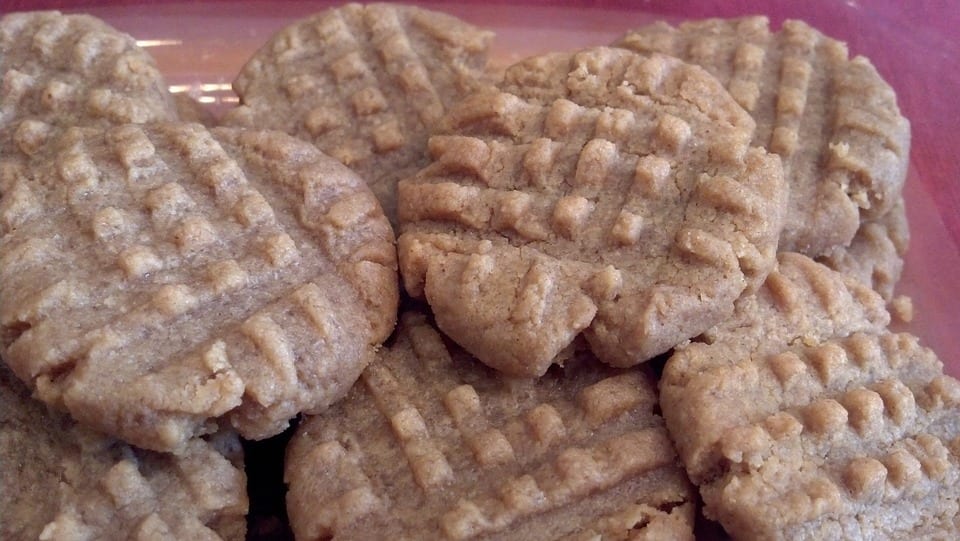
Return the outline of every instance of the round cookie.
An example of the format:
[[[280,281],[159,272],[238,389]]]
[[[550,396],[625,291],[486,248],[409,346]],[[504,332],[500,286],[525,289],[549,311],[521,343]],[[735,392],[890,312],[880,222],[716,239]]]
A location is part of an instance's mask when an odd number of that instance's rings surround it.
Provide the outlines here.
[[[442,330],[483,362],[512,375],[541,376],[578,334],[583,333],[600,360],[618,366],[634,366],[717,324],[732,312],[734,300],[758,287],[773,264],[787,196],[779,158],[748,144],[755,124],[714,78],[702,69],[662,55],[644,56],[621,49],[600,47],[575,53],[534,57],[508,68],[500,90],[480,91],[452,108],[429,145],[433,163],[398,185],[401,233],[398,243],[402,277],[409,294],[427,299]]]
[[[889,303],[893,298],[894,289],[900,278],[903,269],[904,257],[908,248],[910,235],[904,202],[901,200],[885,215],[873,221],[863,222],[849,247],[833,248],[827,255],[817,258],[818,261],[837,271],[851,275],[863,283],[869,285]]]
[[[485,80],[486,53],[493,34],[446,14],[409,6],[386,4],[347,4],[295,22],[275,35],[247,63],[233,84],[242,104],[224,117],[225,125],[278,129],[310,141],[357,172],[368,182],[393,222],[396,204],[395,182],[426,164],[426,142],[429,131],[448,107]]]
[[[857,281],[795,253],[781,253],[779,265],[755,296],[742,299],[734,316],[688,345],[679,347],[666,364],[660,385],[663,416],[691,479],[700,486],[705,516],[719,521],[734,538],[805,539],[949,538],[960,518],[957,503],[960,492],[960,382],[944,375],[941,362],[913,336],[888,332],[889,317],[878,294]]]
[[[418,313],[404,314],[392,345],[382,350],[347,397],[322,415],[304,419],[288,445],[285,476],[288,484],[287,509],[297,539],[565,539],[621,539],[627,531],[638,538],[693,539],[694,504],[692,489],[680,470],[661,420],[655,413],[655,387],[641,371],[608,369],[585,351],[540,380],[511,380],[477,362],[457,347],[448,347],[439,333]]]
[[[139,450],[86,429],[62,415],[48,411],[44,405],[31,399],[29,392],[5,366],[0,367],[0,538],[57,540],[78,539],[118,540],[137,539],[203,539],[244,540],[246,529],[247,495],[241,447],[235,435],[221,433],[211,438],[191,440],[180,455],[162,454]]]
[[[214,418],[225,417],[246,438],[262,438],[281,432],[298,412],[321,410],[344,395],[392,329],[396,316],[398,292],[393,231],[363,179],[309,144],[278,132],[218,128],[209,131],[199,124],[159,123],[106,129],[72,128],[59,135],[51,128],[44,153],[26,168],[2,170],[0,240],[0,345],[3,359],[45,402],[67,410],[76,420],[136,445],[153,450],[179,450],[193,436],[211,431]]]
[[[153,59],[129,35],[119,32],[100,20],[87,15],[65,15],[55,11],[9,13],[0,20],[0,72],[3,90],[0,99],[0,134],[4,135],[0,147],[5,151],[12,150],[10,138],[21,120],[37,120],[57,126],[89,125],[105,125],[177,119],[176,109]],[[20,148],[29,154],[33,148]]]
[[[753,142],[781,156],[790,190],[790,201],[780,247],[781,251],[798,251],[814,257],[850,243],[863,220],[876,220],[898,203],[906,176],[910,144],[910,125],[898,109],[895,93],[864,56],[849,57],[846,45],[823,34],[800,20],[787,20],[777,32],[771,32],[766,16],[734,19],[709,19],[684,23],[676,27],[660,22],[626,33],[615,45],[648,54],[655,52],[672,55],[702,66],[718,78],[757,122]]]

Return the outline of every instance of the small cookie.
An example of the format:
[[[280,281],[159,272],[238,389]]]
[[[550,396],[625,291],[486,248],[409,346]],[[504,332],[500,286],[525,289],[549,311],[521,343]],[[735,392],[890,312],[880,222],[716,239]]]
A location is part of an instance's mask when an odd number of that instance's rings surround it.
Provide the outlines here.
[[[73,128],[45,143],[48,150],[26,169],[0,168],[0,345],[4,361],[48,403],[66,409],[77,420],[139,446],[156,450],[176,450],[196,435],[209,432],[211,419],[224,416],[246,438],[262,438],[281,432],[300,411],[319,411],[345,394],[393,328],[399,292],[392,231],[372,193],[357,175],[308,144],[281,133],[220,128],[209,131],[198,124],[161,123],[120,126],[106,130]]]
[[[223,433],[208,439],[191,440],[180,455],[162,454],[139,450],[86,429],[64,416],[48,411],[42,404],[31,399],[29,392],[6,367],[0,365],[0,538],[7,540],[36,539],[50,540],[205,539],[243,540],[246,529],[247,496],[240,444],[236,436]]]
[[[714,78],[702,69],[662,55],[644,56],[621,49],[599,47],[571,54],[554,54],[531,58],[507,69],[500,91],[479,91],[449,111],[441,132],[429,141],[434,163],[399,184],[399,255],[404,283],[410,295],[426,297],[442,330],[485,363],[512,375],[541,376],[578,334],[583,333],[600,360],[619,367],[640,363],[715,325],[732,312],[734,300],[758,287],[773,264],[787,195],[779,158],[748,144],[755,124]]]
[[[104,126],[121,123],[176,119],[176,109],[153,59],[129,36],[88,15],[65,15],[55,11],[10,13],[0,20],[0,74],[3,78],[0,96],[0,149],[8,151],[16,147],[30,155],[37,150],[22,138],[15,147],[8,146],[10,137],[23,120],[33,120],[57,126],[90,125]]]
[[[684,23],[675,28],[662,21],[630,32],[615,44],[642,53],[656,52],[673,55],[704,67],[718,78],[758,124],[752,142],[782,156],[791,198],[779,250],[798,251],[814,257],[828,253],[831,248],[849,245],[862,220],[876,220],[898,203],[907,172],[910,142],[910,125],[898,109],[895,93],[866,58],[859,56],[850,59],[845,44],[824,35],[800,20],[786,20],[779,31],[771,33],[767,18],[758,16],[735,19],[710,19]]]
[[[747,539],[833,539],[950,538],[956,532],[960,491],[960,382],[943,375],[942,365],[931,351],[919,346],[915,337],[885,330],[889,319],[880,296],[859,282],[795,253],[782,253],[779,266],[755,296],[741,300],[736,315],[691,344],[679,347],[667,363],[660,383],[662,412],[691,479],[700,486],[705,516],[719,521],[733,537]]]
[[[820,262],[837,271],[853,276],[863,283],[869,285],[889,303],[893,298],[894,289],[900,278],[903,269],[904,257],[909,245],[909,225],[902,199],[885,215],[876,220],[862,223],[856,235],[848,247],[832,249],[828,254],[816,259]]]
[[[448,107],[485,79],[486,54],[493,35],[449,15],[410,6],[383,4],[348,4],[299,21],[279,32],[250,59],[233,84],[242,104],[224,117],[225,125],[278,129],[310,141],[357,172],[368,182],[392,221],[396,205],[395,182],[427,164],[426,145],[428,133]]]
[[[460,349],[448,349],[439,333],[420,314],[404,314],[394,344],[381,352],[345,400],[319,416],[306,419],[298,428],[287,450],[288,513],[297,539],[624,539],[629,531],[633,538],[691,539],[694,514],[693,490],[681,472],[660,418],[655,413],[655,388],[640,371],[614,370],[597,363],[591,354],[580,355],[540,380],[510,380],[482,365]]]

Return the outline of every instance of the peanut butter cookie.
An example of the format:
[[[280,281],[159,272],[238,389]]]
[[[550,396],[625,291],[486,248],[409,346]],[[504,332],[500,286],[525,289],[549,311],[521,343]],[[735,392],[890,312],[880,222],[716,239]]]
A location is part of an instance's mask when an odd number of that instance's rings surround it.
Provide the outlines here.
[[[787,196],[779,158],[749,144],[755,123],[712,76],[702,69],[662,55],[645,56],[622,49],[600,47],[571,54],[553,54],[532,58],[508,68],[499,90],[479,91],[451,109],[429,146],[434,163],[399,184],[399,255],[404,283],[409,294],[427,299],[442,330],[486,364],[513,375],[541,376],[578,334],[583,333],[600,360],[619,367],[641,363],[710,328],[732,313],[734,300],[758,287],[774,262]]]
[[[71,128],[60,134],[50,127],[44,153],[25,166],[2,169],[0,240],[0,345],[3,359],[45,402],[67,410],[77,420],[136,445],[153,450],[178,450],[192,437],[210,431],[212,421],[223,416],[246,438],[263,438],[283,431],[289,419],[303,411],[319,411],[344,395],[373,356],[374,349],[390,334],[396,317],[398,290],[393,232],[373,194],[357,175],[310,145],[282,133],[219,128],[209,131],[199,124],[163,123],[109,128]]]
[[[249,60],[233,84],[242,105],[226,115],[224,122],[228,125],[278,129],[305,139],[358,172],[370,185],[392,221],[395,216],[397,181],[427,164],[426,147],[427,135],[449,106],[486,79],[486,53],[493,35],[449,15],[407,5],[389,4],[346,4],[296,22],[276,34]]]
[[[882,298],[867,286],[796,253],[782,253],[779,265],[755,296],[742,299],[734,316],[687,346],[680,347],[668,361],[660,384],[662,413],[691,479],[700,486],[705,516],[718,520],[733,537],[746,539],[901,538],[950,538],[957,532],[960,488],[960,382],[943,374],[942,363],[912,335],[889,333]]]
[[[863,221],[879,219],[898,203],[906,176],[911,138],[909,121],[900,113],[894,91],[864,56],[850,58],[846,44],[827,36],[800,20],[786,20],[778,31],[771,31],[767,17],[756,16],[736,19],[711,19],[687,22],[676,27],[660,22],[626,33],[615,45],[648,54],[655,52],[669,54],[701,66],[716,76],[757,122],[752,144],[760,145],[781,156],[791,197],[779,249],[786,251],[798,251],[814,257],[828,253],[832,248],[848,246]]]
[[[394,343],[380,353],[347,398],[324,414],[304,420],[287,449],[288,512],[297,539],[373,539],[623,539],[632,538],[691,539],[694,508],[692,489],[680,470],[660,417],[653,412],[657,401],[653,384],[640,371],[606,368],[586,351],[539,380],[511,380],[479,363],[457,347],[449,347],[424,317],[410,312],[404,316]]]
[[[0,74],[3,78],[0,96],[0,132],[3,136],[0,147],[9,152],[12,134],[22,120],[34,120],[58,126],[93,125],[106,126],[121,123],[141,123],[151,121],[177,119],[176,109],[153,59],[129,35],[119,32],[97,18],[86,15],[65,15],[55,11],[9,13],[0,20]]]
[[[178,456],[139,450],[80,426],[66,416],[50,411],[41,403],[32,399],[28,390],[5,366],[0,366],[0,538],[7,540],[42,540],[215,539],[242,541],[246,530],[245,515],[247,511],[246,481],[240,444],[235,435],[227,433],[190,441]]]

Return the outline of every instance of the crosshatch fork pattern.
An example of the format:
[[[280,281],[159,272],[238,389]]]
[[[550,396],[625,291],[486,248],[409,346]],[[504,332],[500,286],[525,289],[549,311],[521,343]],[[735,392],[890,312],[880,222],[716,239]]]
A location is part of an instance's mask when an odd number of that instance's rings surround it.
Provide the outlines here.
[[[445,14],[407,6],[383,4],[348,4],[297,22],[278,33],[247,63],[233,85],[243,104],[227,114],[226,124],[279,129],[313,142],[317,147],[357,171],[371,186],[392,221],[395,217],[395,182],[424,165],[427,134],[450,105],[485,80],[486,52],[493,35]]]
[[[395,259],[391,231],[374,198],[360,179],[310,146],[282,134],[218,129],[210,132],[198,124],[125,125],[107,130],[72,128],[60,136],[51,128],[49,162],[24,170],[15,162],[3,171],[18,199],[6,198],[1,289],[4,358],[24,380],[34,384],[41,399],[65,408],[82,421],[149,449],[176,449],[192,436],[206,431],[208,419],[226,415],[246,437],[263,437],[280,432],[297,412],[321,408],[342,395],[368,362],[374,345],[390,334],[396,311]],[[114,383],[130,391],[112,394],[113,404],[97,398]]]
[[[953,529],[960,465],[960,432],[955,421],[960,407],[960,382],[944,374],[942,363],[912,335],[889,332],[889,318],[880,295],[851,278],[832,271],[802,255],[786,253],[755,297],[744,301],[730,321],[710,331],[702,340],[680,348],[668,361],[661,382],[661,401],[669,429],[692,480],[700,485],[706,516],[720,521],[732,536],[775,538],[850,537],[898,537],[910,531],[936,536]]]
[[[899,111],[894,91],[865,57],[850,57],[846,45],[821,33],[800,20],[786,20],[778,31],[771,31],[767,17],[755,16],[736,19],[692,21],[673,27],[661,21],[629,32],[614,43],[618,46],[649,54],[655,52],[672,55],[701,66],[714,74],[758,123],[752,142],[781,156],[792,196],[780,245],[783,251],[798,251],[814,257],[850,243],[862,221],[878,220],[897,206],[906,176],[910,145],[910,124]]]
[[[485,362],[512,374],[541,375],[561,349],[582,331],[602,360],[622,367],[642,362],[722,320],[737,297],[756,288],[772,265],[786,194],[778,159],[748,145],[755,124],[713,78],[700,69],[660,55],[643,56],[620,49],[597,48],[574,54],[555,54],[531,59],[508,69],[500,89],[478,92],[451,109],[430,145],[433,163],[399,184],[400,260],[405,287],[413,296],[426,296],[442,330]],[[510,344],[524,343],[523,360]]]
[[[502,379],[456,348],[450,348],[421,314],[404,314],[396,340],[364,373],[362,383],[328,413],[304,421],[288,450],[287,477],[291,484],[288,502],[293,523],[302,536],[329,535],[362,538],[374,531],[457,539],[525,533],[533,538],[558,538],[582,529],[601,528],[605,518],[614,532],[623,519],[611,518],[633,506],[648,505],[649,520],[669,516],[674,504],[684,513],[686,484],[676,482],[674,456],[658,417],[653,414],[657,396],[643,373],[605,368],[590,357],[570,362],[569,373],[549,375],[538,381]],[[563,519],[539,532],[561,513],[580,517]],[[652,482],[673,479],[655,489]],[[606,500],[617,493],[619,500]]]

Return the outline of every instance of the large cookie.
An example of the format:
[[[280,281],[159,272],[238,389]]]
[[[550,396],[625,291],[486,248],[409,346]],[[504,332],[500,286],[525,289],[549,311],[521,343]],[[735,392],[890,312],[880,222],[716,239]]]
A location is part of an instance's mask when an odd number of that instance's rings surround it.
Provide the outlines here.
[[[114,29],[98,19],[85,15],[64,15],[55,11],[11,13],[0,19],[0,74],[3,78],[0,96],[0,148],[7,152],[17,147],[11,145],[11,135],[23,120],[35,120],[58,126],[89,125],[107,125],[131,122],[135,123],[176,119],[176,109],[153,59],[135,43],[133,38]]]
[[[687,346],[679,347],[667,363],[660,385],[663,415],[691,478],[700,486],[705,516],[720,521],[732,536],[745,539],[830,539],[953,538],[960,527],[960,382],[943,375],[942,364],[911,335],[890,333],[885,327],[889,319],[880,297],[866,286],[797,254],[783,253],[778,267],[754,297],[742,300],[734,317]]]
[[[222,434],[189,442],[180,455],[162,454],[139,450],[84,428],[62,415],[48,411],[44,405],[31,399],[29,391],[4,366],[0,366],[0,538],[7,540],[49,540],[206,539],[243,540],[246,528],[247,499],[240,444],[235,435]]]
[[[499,91],[478,91],[449,112],[439,134],[430,139],[433,164],[399,184],[399,216],[403,229],[398,241],[402,278],[410,295],[427,297],[441,329],[482,361],[507,373],[541,376],[580,332],[601,360],[622,367],[642,362],[715,325],[732,312],[734,300],[758,287],[773,264],[787,196],[779,158],[748,144],[755,124],[714,78],[702,69],[662,55],[646,56],[615,48],[596,48],[574,53],[534,57],[508,68]]]
[[[279,32],[250,59],[233,84],[242,105],[225,116],[224,124],[278,129],[308,140],[358,172],[368,183],[393,221],[396,203],[395,182],[427,164],[426,143],[428,134],[447,108],[484,80],[487,49],[493,35],[449,15],[410,6],[383,4],[348,4],[299,21]]]
[[[910,143],[910,123],[900,114],[894,92],[864,56],[849,57],[846,45],[797,20],[786,20],[779,31],[771,32],[766,17],[748,17],[737,19],[710,19],[684,23],[676,27],[660,22],[629,32],[615,44],[643,53],[661,52],[700,65],[716,76],[757,122],[753,142],[781,155],[790,190],[790,202],[780,248],[784,251],[799,251],[815,257],[826,253],[833,247],[849,245],[862,220],[876,220],[897,204],[906,176]]]
[[[834,248],[817,260],[835,270],[848,274],[869,285],[888,302],[893,299],[894,289],[901,276],[904,260],[909,244],[910,234],[904,203],[901,199],[886,215],[874,220],[863,222],[849,246]]]
[[[300,411],[319,411],[345,394],[393,328],[399,298],[392,230],[372,193],[357,175],[308,144],[281,133],[218,128],[211,131],[197,124],[122,125],[108,130],[72,128],[60,136],[50,127],[44,152],[25,168],[19,162],[0,166],[0,344],[4,361],[47,402],[68,410],[75,419],[142,447],[157,450],[180,449],[190,437],[211,431],[214,418],[224,417],[248,439],[277,434]]]
[[[653,384],[638,370],[615,370],[601,365],[586,352],[539,380],[511,380],[486,367],[458,348],[448,348],[440,334],[420,315],[408,312],[402,319],[394,344],[381,352],[348,397],[320,416],[308,418],[298,427],[287,451],[288,513],[297,539],[626,539],[691,539],[694,510],[691,487],[681,471],[661,420],[654,412],[657,401]]]

